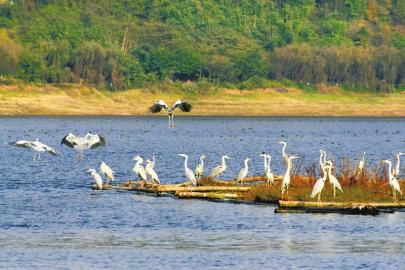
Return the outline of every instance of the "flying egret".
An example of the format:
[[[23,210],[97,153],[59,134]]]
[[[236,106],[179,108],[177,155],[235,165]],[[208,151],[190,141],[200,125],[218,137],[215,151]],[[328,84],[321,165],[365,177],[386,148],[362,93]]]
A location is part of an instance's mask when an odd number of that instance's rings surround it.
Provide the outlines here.
[[[154,166],[154,161],[148,160],[147,159],[147,164],[145,168],[145,171],[148,176],[150,176],[151,179],[153,183],[160,185],[160,181],[157,174],[152,166]]]
[[[213,168],[209,176],[210,179],[213,180],[214,180],[220,176],[227,168],[226,163],[226,159],[232,159],[227,155],[223,155],[221,159],[221,165],[218,166]]]
[[[37,154],[38,156],[38,160],[40,160],[41,159],[40,154],[42,152],[47,152],[52,155],[55,156],[57,155],[56,151],[51,147],[40,142],[39,141],[37,137],[35,141],[19,140],[19,141],[8,143],[11,145],[19,147],[28,148],[32,149],[35,153],[34,154],[33,161],[37,160],[36,159]]]
[[[101,190],[103,186],[102,181],[102,180],[101,176],[97,173],[95,169],[88,169],[87,172],[90,172],[96,184],[97,188]]]
[[[106,184],[107,186],[109,185],[109,181],[114,181],[114,173],[110,167],[103,161],[102,161],[100,165],[100,171],[103,173],[107,180]]]
[[[197,186],[197,181],[195,176],[193,172],[190,168],[189,169],[187,164],[188,160],[188,155],[184,154],[177,154],[180,156],[185,158],[184,163],[184,171],[186,178],[190,181],[191,181],[194,186]]]
[[[333,187],[333,193],[334,199],[336,196],[336,189],[339,189],[343,194],[343,190],[338,180],[332,173],[333,164],[331,160],[329,160],[326,162],[328,166],[327,176],[329,180]]]
[[[63,138],[60,144],[64,144],[69,147],[79,151],[79,155],[78,157],[81,161],[83,158],[83,152],[84,150],[93,149],[105,145],[105,140],[102,136],[89,132],[84,136],[86,137],[80,137],[73,135],[75,134],[70,133]]]
[[[365,163],[365,156],[366,152],[363,152],[363,155],[360,161],[359,161],[356,169],[355,174],[356,177],[360,176],[363,172]]]
[[[250,158],[246,158],[244,161],[244,167],[241,169],[236,178],[236,183],[238,183],[240,182],[241,187],[243,185],[243,181],[246,176],[247,176],[248,172],[248,162],[252,160]]]
[[[196,179],[200,179],[203,173],[204,169],[204,161],[206,158],[206,156],[205,155],[201,155],[200,159],[200,163],[197,166],[195,170],[195,175]]]
[[[150,113],[157,113],[161,111],[162,109],[166,110],[169,118],[169,127],[174,127],[173,116],[174,118],[174,110],[179,107],[181,111],[186,112],[190,112],[192,108],[192,105],[183,100],[180,99],[176,101],[172,107],[169,107],[163,100],[159,100],[154,103],[149,109]]]
[[[282,181],[281,187],[281,191],[282,199],[283,199],[284,192],[287,192],[287,197],[288,195],[288,191],[290,183],[291,178],[290,177],[292,165],[292,161],[295,159],[298,159],[299,157],[292,155],[294,156],[290,156],[287,161],[287,168]]]
[[[327,176],[327,174],[326,170],[330,168],[328,167],[330,166],[326,165],[322,167],[323,175],[323,176],[319,178],[316,182],[313,187],[312,192],[310,196],[311,198],[315,198],[316,195],[318,195],[318,203],[322,202],[321,201],[321,194],[324,187]]]
[[[142,164],[143,162],[143,158],[139,156],[136,156],[132,159],[136,162],[133,168],[133,172],[139,177],[141,181],[145,181],[147,180],[147,176],[145,170],[145,169]]]
[[[397,201],[396,196],[396,192],[400,193],[401,196],[402,194],[402,190],[401,192],[400,186],[398,181],[395,177],[392,172],[392,164],[390,160],[384,160],[381,162],[387,163],[389,167],[388,170],[389,179],[389,183],[392,189],[393,195],[393,199],[395,203]]]
[[[405,154],[405,153],[400,152],[396,154],[396,158],[397,158],[395,169],[394,168],[393,173],[394,177],[398,177],[400,173],[400,156]]]
[[[289,166],[288,165],[288,159],[289,157],[287,153],[286,154],[286,149],[287,143],[283,141],[281,141],[278,143],[283,145],[282,148],[282,155],[285,167]]]

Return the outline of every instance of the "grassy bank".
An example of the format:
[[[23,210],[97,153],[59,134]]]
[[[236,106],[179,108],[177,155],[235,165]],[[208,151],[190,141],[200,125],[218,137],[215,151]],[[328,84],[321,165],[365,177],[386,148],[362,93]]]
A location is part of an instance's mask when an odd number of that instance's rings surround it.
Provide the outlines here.
[[[156,99],[163,99],[170,104],[180,97],[187,100],[194,105],[193,112],[186,115],[281,116],[405,116],[405,94],[399,93],[386,95],[345,91],[341,89],[329,88],[306,92],[296,88],[282,88],[278,87],[252,90],[224,89],[218,89],[207,94],[197,94],[199,91],[188,91],[171,89],[170,91],[163,91],[158,88],[146,89],[137,89],[119,92],[100,91],[93,88],[81,87],[77,85],[65,85],[57,87],[48,85],[38,86],[10,86],[0,85],[0,115],[149,115],[148,108]],[[184,114],[178,111],[177,115]]]

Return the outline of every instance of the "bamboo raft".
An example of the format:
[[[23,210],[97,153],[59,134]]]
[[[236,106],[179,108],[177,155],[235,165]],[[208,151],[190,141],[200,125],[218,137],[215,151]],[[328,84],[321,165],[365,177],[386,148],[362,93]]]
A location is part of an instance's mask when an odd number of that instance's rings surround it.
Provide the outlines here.
[[[393,213],[397,209],[405,209],[405,202],[380,203],[374,202],[361,203],[359,202],[325,202],[299,201],[285,201],[281,200],[277,203],[279,207],[274,211],[277,213],[342,213],[349,214],[372,215],[376,215],[382,212]]]
[[[129,191],[157,196],[173,196],[179,199],[199,199],[215,201],[238,202],[246,203],[277,204],[278,208],[275,209],[275,213],[335,213],[359,215],[377,215],[380,213],[391,213],[401,209],[405,209],[405,202],[369,202],[365,203],[359,202],[328,202],[302,201],[268,200],[262,200],[252,199],[252,196],[244,196],[250,193],[259,185],[255,182],[265,181],[261,176],[246,178],[243,186],[235,185],[234,181],[211,181],[199,186],[193,186],[188,182],[177,184],[155,185],[137,181],[128,181],[124,184],[112,185],[106,185],[102,188],[106,190],[111,189]],[[277,176],[276,181],[281,180],[281,176]],[[92,187],[96,190],[96,185]]]

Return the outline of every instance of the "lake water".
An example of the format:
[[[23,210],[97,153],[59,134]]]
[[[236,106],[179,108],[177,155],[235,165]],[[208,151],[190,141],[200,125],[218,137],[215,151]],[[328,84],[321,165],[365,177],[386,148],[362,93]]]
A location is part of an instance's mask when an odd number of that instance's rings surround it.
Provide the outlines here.
[[[383,269],[405,269],[405,211],[375,217],[363,216],[299,214],[274,214],[275,206],[219,203],[196,200],[178,200],[168,197],[155,197],[115,191],[91,191],[92,179],[85,169],[98,167],[103,159],[117,174],[117,181],[124,181],[132,177],[133,156],[140,155],[150,158],[153,153],[156,157],[156,170],[163,183],[183,181],[183,160],[177,153],[190,154],[189,166],[194,168],[200,154],[206,153],[208,169],[219,164],[222,153],[233,157],[228,163],[228,170],[222,178],[232,179],[241,168],[245,157],[253,158],[250,175],[261,174],[262,160],[258,155],[265,150],[273,155],[272,168],[278,174],[283,173],[279,140],[288,141],[287,152],[299,155],[306,165],[318,161],[320,148],[325,149],[334,160],[347,155],[357,161],[363,151],[367,151],[367,163],[371,166],[384,158],[391,158],[395,152],[405,151],[405,119],[293,118],[236,118],[204,117],[176,118],[176,129],[167,129],[167,118],[148,118],[136,117],[108,118],[15,117],[0,119],[0,268],[9,269],[237,269],[327,268],[352,269],[360,268]],[[108,142],[105,147],[85,152],[84,162],[77,161],[75,150],[59,145],[63,136],[70,132],[83,135],[90,130],[103,135]],[[61,154],[57,158],[43,153],[41,161],[32,162],[33,153],[28,150],[6,145],[11,141],[37,138],[53,147]]]

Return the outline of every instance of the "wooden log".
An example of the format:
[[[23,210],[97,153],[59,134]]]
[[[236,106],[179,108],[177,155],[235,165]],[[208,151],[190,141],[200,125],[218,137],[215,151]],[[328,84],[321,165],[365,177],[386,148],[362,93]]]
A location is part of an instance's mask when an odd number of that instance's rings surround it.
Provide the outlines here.
[[[225,200],[230,199],[240,199],[239,195],[235,193],[227,193],[209,192],[176,192],[176,196],[179,198],[188,199],[196,198],[203,199]]]
[[[323,202],[317,203],[319,202],[305,201],[287,201],[279,200],[278,205],[282,208],[339,208],[347,208],[362,207],[366,207],[366,206],[384,209],[385,208],[405,208],[405,202]]]
[[[202,191],[209,192],[227,191],[238,192],[243,192],[250,191],[251,187],[229,186],[190,186],[184,187],[172,185],[160,185],[155,187],[156,191],[161,192],[204,192]]]

